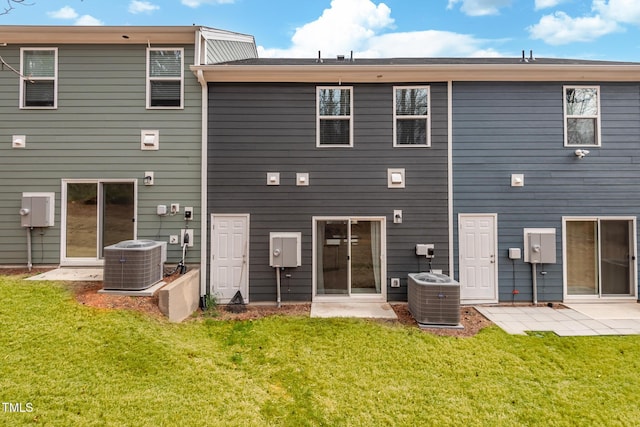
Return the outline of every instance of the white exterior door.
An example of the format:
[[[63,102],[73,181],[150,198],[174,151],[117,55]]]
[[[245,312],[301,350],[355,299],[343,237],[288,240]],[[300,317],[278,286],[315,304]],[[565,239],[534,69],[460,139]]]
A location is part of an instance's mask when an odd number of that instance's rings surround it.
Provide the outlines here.
[[[492,303],[498,301],[497,282],[496,231],[497,215],[493,214],[459,214],[459,271],[462,303]]]
[[[249,233],[249,214],[238,215],[226,214],[211,214],[211,231],[212,241],[210,265],[211,265],[211,291],[220,303],[228,303],[239,290],[245,302],[249,302],[248,276],[249,270],[249,243],[248,239]]]

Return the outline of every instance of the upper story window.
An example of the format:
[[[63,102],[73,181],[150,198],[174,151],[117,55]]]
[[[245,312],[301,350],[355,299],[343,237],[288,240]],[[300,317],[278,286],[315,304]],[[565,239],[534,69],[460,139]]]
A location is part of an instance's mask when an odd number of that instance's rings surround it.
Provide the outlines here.
[[[352,114],[353,106],[352,87],[317,87],[317,147],[349,147],[353,146],[353,127]]]
[[[21,48],[20,108],[39,108],[52,109],[57,107],[57,69],[58,67],[57,48]]]
[[[430,92],[428,86],[417,86],[415,87],[394,87],[394,147],[426,147],[430,146]]]
[[[147,108],[183,108],[183,90],[184,49],[147,48]]]
[[[599,86],[564,86],[565,146],[600,146],[600,111],[599,90]]]

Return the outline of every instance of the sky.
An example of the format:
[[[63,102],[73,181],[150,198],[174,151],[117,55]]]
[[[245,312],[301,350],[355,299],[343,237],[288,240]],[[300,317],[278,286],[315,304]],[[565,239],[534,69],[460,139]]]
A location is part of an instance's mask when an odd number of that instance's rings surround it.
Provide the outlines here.
[[[0,0],[0,25],[198,25],[254,35],[261,57],[298,57],[315,58],[320,50],[325,58],[354,53],[355,58],[426,57],[520,57],[523,50],[537,57],[567,58],[640,62],[640,0]]]

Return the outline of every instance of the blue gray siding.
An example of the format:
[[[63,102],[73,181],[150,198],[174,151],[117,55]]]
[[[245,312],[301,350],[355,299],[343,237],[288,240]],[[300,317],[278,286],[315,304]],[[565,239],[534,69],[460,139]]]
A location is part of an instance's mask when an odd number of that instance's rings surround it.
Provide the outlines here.
[[[268,265],[268,237],[270,231],[302,231],[302,266],[292,271],[290,282],[283,285],[283,300],[310,300],[312,289],[312,216],[379,216],[387,218],[387,278],[402,277],[402,288],[388,288],[388,300],[406,300],[406,273],[427,269],[426,261],[415,256],[415,243],[435,243],[437,256],[432,267],[447,270],[447,84],[431,84],[432,116],[432,148],[393,148],[393,85],[354,85],[354,148],[316,148],[316,84],[210,84],[208,209],[214,213],[251,213],[250,250],[250,301],[275,300],[275,272]],[[387,189],[387,168],[406,168],[406,189]],[[295,172],[309,172],[311,185],[302,188],[295,185]],[[266,186],[266,172],[281,172],[281,186]],[[393,224],[393,209],[403,209],[403,224]]]
[[[196,214],[189,227],[196,230],[195,246],[189,254],[189,262],[199,262],[201,111],[201,88],[188,66],[193,60],[193,47],[185,48],[185,108],[181,110],[149,110],[145,108],[146,45],[118,46],[59,45],[59,93],[58,108],[54,110],[19,110],[19,77],[5,69],[0,72],[0,199],[0,264],[26,264],[26,235],[20,224],[19,212],[22,192],[55,192],[55,226],[34,234],[34,264],[57,264],[60,260],[60,208],[62,179],[133,179],[138,180],[137,237],[168,241],[169,234],[179,234],[184,224],[181,216],[158,218],[155,205],[177,203],[183,206],[193,206]],[[140,133],[141,129],[158,129],[160,133],[160,151],[140,151]],[[19,46],[4,47],[1,55],[18,70],[20,59]],[[15,134],[26,134],[27,144],[26,149],[11,149],[11,137]],[[142,181],[145,171],[155,171],[155,186],[145,187]],[[177,262],[181,252],[177,245],[169,245],[169,263]]]
[[[547,227],[556,229],[557,264],[545,266],[547,276],[538,279],[538,299],[542,301],[562,301],[562,216],[637,216],[640,212],[640,105],[640,85],[634,84],[593,83],[600,85],[601,107],[602,147],[588,147],[590,154],[580,161],[574,154],[575,148],[564,147],[563,120],[563,85],[571,82],[551,83],[455,83],[453,89],[453,146],[455,258],[457,276],[458,249],[457,220],[458,213],[498,213],[498,227],[499,297],[501,301],[511,301],[514,287],[520,292],[515,300],[532,301],[531,265],[520,260],[513,262],[508,259],[508,247],[523,247],[523,227]],[[523,173],[526,184],[521,188],[509,186],[511,173]]]

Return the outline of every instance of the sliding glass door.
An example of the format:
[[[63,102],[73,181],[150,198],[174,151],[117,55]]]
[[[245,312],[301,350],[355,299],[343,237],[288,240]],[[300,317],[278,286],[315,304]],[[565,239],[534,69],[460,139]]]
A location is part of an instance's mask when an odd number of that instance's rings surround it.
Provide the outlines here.
[[[565,219],[565,240],[566,296],[571,297],[630,297],[635,295],[636,270],[635,249],[635,223],[633,219],[592,218],[586,219],[577,218],[575,219]]]
[[[354,218],[332,218],[330,219],[317,219],[315,223],[315,282],[316,296],[339,296],[354,297],[381,296],[386,293],[383,285],[384,269],[383,260],[384,222],[380,219]]]
[[[99,264],[103,257],[103,248],[114,243],[135,238],[135,182],[89,181],[63,181],[63,235],[61,253],[61,264],[72,265],[92,265]]]

